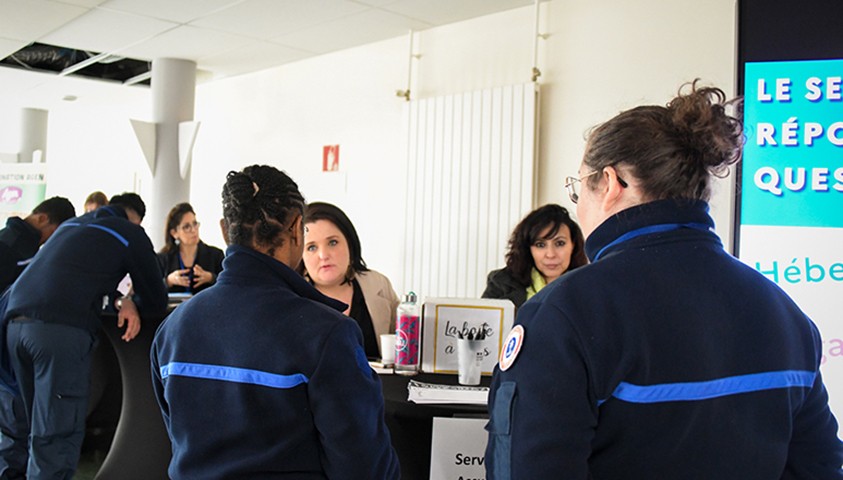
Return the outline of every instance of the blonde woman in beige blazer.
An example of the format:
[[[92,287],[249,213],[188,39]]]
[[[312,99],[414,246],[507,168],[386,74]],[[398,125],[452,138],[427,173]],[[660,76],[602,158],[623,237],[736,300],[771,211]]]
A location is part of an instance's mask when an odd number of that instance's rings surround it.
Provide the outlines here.
[[[389,280],[383,275],[368,268],[362,258],[360,241],[354,226],[342,210],[331,204],[315,201],[306,207],[303,222],[305,230],[303,257],[299,271],[323,294],[343,302],[348,306],[344,313],[356,321],[361,330],[366,356],[372,358],[381,358],[379,335],[394,332],[395,324],[395,313],[399,300]]]

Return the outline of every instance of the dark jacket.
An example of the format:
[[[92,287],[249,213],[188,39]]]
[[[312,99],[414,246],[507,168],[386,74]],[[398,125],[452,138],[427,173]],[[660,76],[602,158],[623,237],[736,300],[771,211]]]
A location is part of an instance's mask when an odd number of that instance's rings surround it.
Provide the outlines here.
[[[216,286],[200,293],[176,309],[157,330],[151,352],[154,388],[172,443],[173,457],[168,471],[171,479],[201,478],[392,479],[399,477],[399,466],[384,420],[384,406],[380,381],[368,364],[362,347],[362,337],[355,321],[339,313],[347,306],[324,296],[291,269],[268,256],[242,246],[230,246]]]
[[[512,275],[508,268],[503,268],[498,270],[494,270],[489,273],[487,277],[487,286],[482,295],[482,298],[505,299],[512,301],[516,308],[519,308],[526,300],[528,286],[521,285]]]
[[[220,249],[206,244],[200,240],[197,247],[197,253],[194,265],[198,264],[205,270],[211,272],[214,276],[214,280],[207,284],[202,285],[197,288],[190,289],[180,286],[175,286],[169,287],[168,291],[172,293],[181,293],[186,292],[197,293],[211,286],[216,282],[216,278],[222,270],[222,264],[224,256],[224,252]],[[179,256],[179,250],[177,247],[169,252],[157,254],[158,262],[165,279],[172,271],[183,269]]]
[[[524,330],[520,351],[516,342],[505,342],[502,364],[512,362],[506,372],[496,369],[489,397],[490,417],[486,464],[488,479],[588,478],[603,479],[840,479],[843,452],[820,373],[821,341],[817,328],[779,287],[758,272],[725,253],[704,203],[665,200],[632,207],[606,220],[587,239],[586,250],[593,263],[562,276],[523,305],[515,322]]]
[[[0,231],[0,293],[14,282],[22,272],[28,262],[38,251],[40,245],[41,235],[40,231],[19,217],[9,217],[6,223],[6,227]]]
[[[114,206],[106,206],[84,215],[64,222],[39,251],[12,287],[8,307],[8,317],[25,316],[49,323],[64,324],[95,332],[99,328],[104,296],[114,293],[118,284],[127,273],[131,275],[136,304],[142,314],[159,314],[165,311],[167,303],[166,292],[151,242],[142,228],[128,221],[124,209]]]

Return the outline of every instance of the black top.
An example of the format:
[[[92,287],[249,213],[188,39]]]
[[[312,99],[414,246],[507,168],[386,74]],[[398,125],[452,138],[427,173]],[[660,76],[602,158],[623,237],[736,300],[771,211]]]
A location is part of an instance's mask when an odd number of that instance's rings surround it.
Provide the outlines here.
[[[520,284],[513,276],[508,268],[503,268],[498,270],[494,270],[489,273],[487,277],[487,286],[481,298],[506,299],[511,300],[517,309],[527,300],[527,289],[529,285],[525,286]]]
[[[353,294],[349,316],[355,320],[362,331],[364,343],[364,349],[367,357],[375,359],[380,358],[377,336],[376,337],[370,313],[366,305],[364,296],[360,287],[356,279],[352,279]]]
[[[196,293],[215,284],[217,275],[222,271],[222,263],[224,256],[224,252],[218,248],[206,244],[200,240],[197,248],[197,252],[194,264],[200,265],[202,269],[211,272],[214,276],[213,280],[208,284],[204,284],[198,287],[192,287],[173,286],[168,288],[168,292],[173,293]],[[194,265],[188,265],[182,266],[180,260],[179,249],[175,248],[167,253],[157,253],[159,265],[165,278],[173,271],[185,268],[190,268]],[[192,269],[191,271],[191,281],[192,279]]]

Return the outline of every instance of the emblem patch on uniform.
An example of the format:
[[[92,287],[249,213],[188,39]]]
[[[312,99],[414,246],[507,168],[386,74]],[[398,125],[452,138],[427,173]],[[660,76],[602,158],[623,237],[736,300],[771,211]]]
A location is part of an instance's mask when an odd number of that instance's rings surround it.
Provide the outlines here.
[[[516,325],[510,332],[505,341],[501,353],[499,361],[499,366],[501,371],[505,371],[512,366],[520,351],[525,335],[524,328],[520,325]]]

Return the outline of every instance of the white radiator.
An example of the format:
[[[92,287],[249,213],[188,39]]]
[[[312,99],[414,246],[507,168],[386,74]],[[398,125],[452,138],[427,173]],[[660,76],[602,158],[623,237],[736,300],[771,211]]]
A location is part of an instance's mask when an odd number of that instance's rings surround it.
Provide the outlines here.
[[[535,168],[537,144],[537,87],[533,82],[454,95],[409,101],[406,214],[403,287],[422,296],[457,297],[479,297],[485,287],[486,276],[489,271],[503,266],[507,242],[513,228],[535,205]]]

